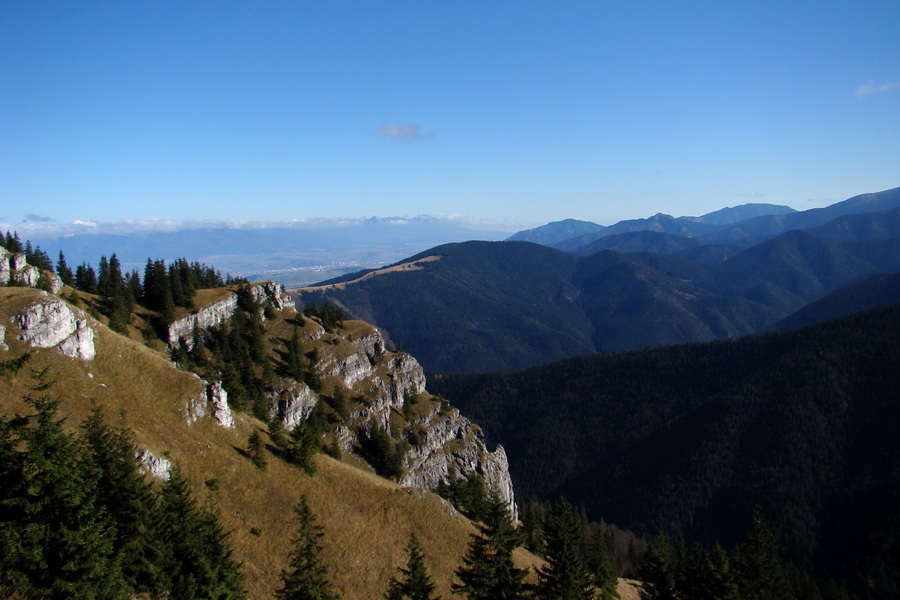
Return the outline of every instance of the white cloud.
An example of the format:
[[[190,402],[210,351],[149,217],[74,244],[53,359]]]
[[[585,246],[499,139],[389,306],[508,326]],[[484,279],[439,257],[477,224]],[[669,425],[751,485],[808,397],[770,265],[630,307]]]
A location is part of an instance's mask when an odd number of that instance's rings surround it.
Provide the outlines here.
[[[418,124],[403,124],[387,123],[380,126],[378,130],[378,136],[382,138],[405,141],[414,141],[435,139],[436,135],[432,133],[423,133]]]
[[[864,84],[860,85],[856,88],[856,98],[861,99],[870,96],[887,92],[900,87],[900,80],[892,82],[882,83],[875,82],[874,80],[870,80]]]

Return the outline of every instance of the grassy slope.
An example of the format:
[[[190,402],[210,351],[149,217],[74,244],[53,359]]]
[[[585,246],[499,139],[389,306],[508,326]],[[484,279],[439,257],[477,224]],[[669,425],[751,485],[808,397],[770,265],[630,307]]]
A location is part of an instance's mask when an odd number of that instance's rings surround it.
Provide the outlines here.
[[[214,497],[227,528],[232,531],[238,560],[242,561],[251,598],[271,597],[286,559],[295,528],[292,507],[304,492],[325,530],[325,558],[338,591],[347,599],[380,598],[390,578],[405,559],[404,550],[410,530],[418,536],[428,556],[428,565],[443,597],[450,597],[449,585],[474,527],[436,495],[405,488],[320,454],[318,473],[312,478],[270,456],[268,471],[260,472],[241,454],[252,431],[263,424],[244,414],[237,414],[235,430],[222,429],[210,417],[187,426],[184,406],[189,397],[199,397],[200,385],[191,374],[176,370],[162,354],[99,326],[95,326],[97,358],[89,362],[65,358],[54,349],[36,349],[28,366],[16,375],[0,378],[0,413],[28,412],[21,399],[30,389],[29,369],[49,367],[55,384],[50,393],[62,399],[60,411],[75,428],[90,411],[93,401],[103,407],[108,420],[115,424],[123,423],[134,431],[138,445],[160,455],[165,452],[186,471],[200,499],[209,495],[203,483],[215,477],[222,485]],[[20,288],[1,288],[0,293],[0,323],[9,324],[9,316],[37,296],[37,292]],[[0,360],[17,357],[27,349],[15,339],[17,328],[7,324],[8,352],[0,351]],[[534,558],[523,553],[519,558],[525,563],[534,562]]]

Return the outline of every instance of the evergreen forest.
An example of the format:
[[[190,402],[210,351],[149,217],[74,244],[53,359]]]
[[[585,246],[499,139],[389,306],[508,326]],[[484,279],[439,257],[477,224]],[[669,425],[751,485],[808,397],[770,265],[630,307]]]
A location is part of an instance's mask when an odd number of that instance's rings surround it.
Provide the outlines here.
[[[823,578],[832,577],[862,594],[873,586],[885,598],[897,591],[896,555],[900,544],[900,378],[900,306],[891,306],[787,333],[570,359],[521,371],[483,375],[431,375],[430,386],[481,424],[492,441],[503,444],[510,458],[510,470],[521,496],[552,500],[560,495],[586,507],[588,514],[649,538],[659,532],[690,543],[734,545],[744,536],[756,509],[769,522],[775,539],[789,560]]]

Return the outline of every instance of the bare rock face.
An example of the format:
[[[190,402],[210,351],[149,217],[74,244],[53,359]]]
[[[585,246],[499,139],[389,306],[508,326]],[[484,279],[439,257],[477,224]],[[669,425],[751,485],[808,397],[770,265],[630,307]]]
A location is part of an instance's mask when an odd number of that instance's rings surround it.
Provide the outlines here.
[[[59,344],[58,349],[60,353],[71,358],[78,358],[82,360],[94,360],[96,353],[94,342],[94,330],[88,325],[86,320],[77,320],[75,332]]]
[[[135,454],[143,470],[155,478],[164,481],[168,481],[170,477],[171,461],[157,456],[148,450],[142,449]]]
[[[46,281],[48,291],[52,294],[58,294],[62,289],[64,285],[61,279],[57,274],[47,271],[43,273],[44,280]]]
[[[347,422],[333,430],[343,452],[353,452],[359,432],[369,432],[376,427],[390,432],[392,412],[403,414],[409,402],[417,416],[408,423],[409,430],[414,431],[416,441],[406,455],[405,473],[398,483],[431,491],[450,479],[451,472],[466,479],[477,474],[483,478],[488,489],[496,494],[508,507],[512,517],[517,519],[517,510],[505,451],[499,446],[490,453],[485,444],[483,432],[455,409],[435,401],[427,394],[424,372],[414,357],[405,353],[385,353],[383,336],[376,330],[353,341],[358,351],[339,360],[324,358],[319,365],[320,375],[338,377],[348,389],[364,389],[367,401],[351,413]],[[305,384],[298,384],[280,395],[277,412],[288,430],[295,428],[318,405],[319,399]],[[430,407],[423,415],[422,407]]]
[[[0,325],[0,350],[4,351],[8,351],[9,349],[8,345],[6,345],[5,341],[6,329],[4,325]]]
[[[277,395],[275,399],[275,409],[279,418],[283,421],[286,430],[293,430],[304,420],[308,418],[313,409],[319,402],[319,397],[304,383],[297,382]]]
[[[9,283],[11,276],[11,268],[10,261],[12,254],[4,248],[0,248],[0,285],[5,285]]]
[[[282,286],[275,282],[266,282],[262,284],[252,287],[251,290],[257,302],[262,305],[270,300],[276,310],[283,310],[287,308],[295,309],[295,304],[293,298],[284,293]]]
[[[40,269],[30,265],[25,265],[22,269],[14,271],[12,275],[14,281],[19,284],[29,287],[37,287],[40,279]]]
[[[208,306],[195,313],[174,322],[168,326],[168,346],[175,348],[183,339],[190,347],[193,342],[192,335],[195,328],[205,330],[224,322],[233,316],[237,309],[237,295],[233,293],[228,297]],[[263,304],[270,300],[276,309],[293,308],[294,304],[293,299],[283,292],[280,285],[274,282],[267,282],[263,284],[251,286],[251,292],[258,303]]]
[[[438,408],[411,424],[417,429],[417,443],[413,445],[406,457],[406,471],[400,483],[404,485],[434,490],[441,482],[449,481],[451,471],[466,479],[476,474],[482,477],[488,490],[493,493],[507,505],[514,521],[518,518],[511,478],[504,449],[499,444],[493,453],[487,450],[482,430],[452,408]]]
[[[234,417],[227,401],[227,392],[220,381],[210,383],[194,375],[200,391],[196,397],[192,396],[185,403],[185,413],[186,423],[190,425],[208,416],[215,418],[219,425],[229,429],[234,428]]]
[[[227,393],[219,380],[207,386],[207,398],[212,410],[212,415],[218,422],[223,427],[230,429],[234,428],[234,418],[227,401]]]
[[[183,338],[190,347],[192,343],[192,335],[195,328],[202,330],[221,324],[232,316],[237,308],[237,296],[233,294],[227,298],[206,307],[188,316],[173,322],[168,328],[168,343],[170,347],[176,347]]]
[[[68,357],[91,361],[96,355],[93,330],[85,319],[78,319],[66,303],[60,300],[44,297],[13,318],[21,331],[19,339],[31,346],[44,348],[57,347],[60,352]],[[77,311],[80,317],[84,315],[81,311]]]
[[[38,287],[42,274],[38,268],[27,264],[26,255],[22,253],[11,253],[4,248],[0,248],[0,285],[6,285],[11,282],[28,287]],[[52,294],[58,294],[63,286],[62,280],[53,272],[47,271],[43,273],[47,287]]]
[[[23,253],[15,253],[10,256],[10,268],[14,271],[19,271],[25,268],[27,265],[26,255]]]

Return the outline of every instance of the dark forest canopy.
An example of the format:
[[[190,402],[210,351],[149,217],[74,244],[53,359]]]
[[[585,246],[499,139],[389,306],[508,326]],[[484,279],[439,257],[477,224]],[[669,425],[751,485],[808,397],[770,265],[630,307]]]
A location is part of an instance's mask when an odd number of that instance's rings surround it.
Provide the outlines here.
[[[570,359],[517,372],[496,374],[431,376],[429,386],[482,425],[490,439],[505,446],[519,495],[550,499],[563,495],[587,506],[590,515],[649,536],[661,530],[689,540],[735,542],[757,506],[771,523],[775,535],[793,560],[823,572],[839,573],[858,587],[869,578],[892,590],[887,559],[900,543],[900,393],[900,305],[896,305],[788,333]]]

